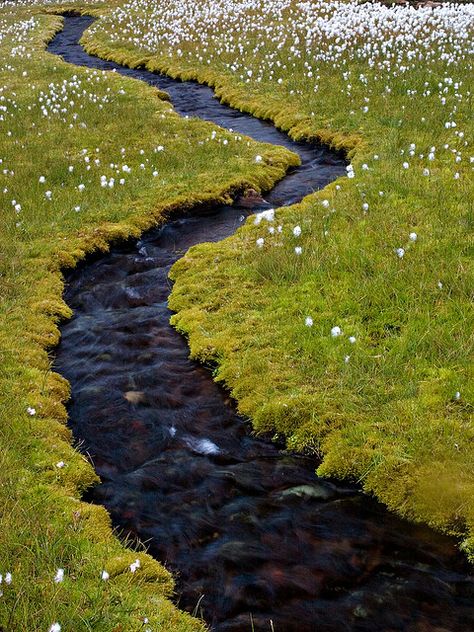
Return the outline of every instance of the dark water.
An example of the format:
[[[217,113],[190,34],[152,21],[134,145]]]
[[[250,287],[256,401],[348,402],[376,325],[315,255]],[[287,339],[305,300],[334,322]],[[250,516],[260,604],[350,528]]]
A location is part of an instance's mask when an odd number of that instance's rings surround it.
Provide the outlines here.
[[[146,542],[151,553],[176,573],[179,606],[202,615],[217,632],[257,630],[281,632],[399,631],[474,631],[474,577],[451,539],[393,517],[379,504],[350,487],[315,477],[315,461],[283,452],[269,442],[254,438],[224,391],[217,386],[206,369],[188,359],[187,342],[170,327],[168,268],[194,243],[219,240],[231,234],[250,211],[239,204],[184,215],[146,234],[140,241],[122,245],[68,274],[65,298],[74,311],[74,318],[63,326],[55,367],[71,382],[70,424],[78,441],[91,458],[103,482],[89,493],[89,500],[106,505],[116,526]],[[266,196],[273,206],[291,203],[343,173],[345,162],[322,147],[294,143],[268,124],[220,105],[210,89],[191,83],[181,83],[141,70],[130,70],[86,55],[76,41],[91,19],[68,16],[65,29],[48,48],[75,64],[110,69],[150,82],[169,92],[179,113],[197,115],[265,141],[284,145],[301,154],[303,165]]]

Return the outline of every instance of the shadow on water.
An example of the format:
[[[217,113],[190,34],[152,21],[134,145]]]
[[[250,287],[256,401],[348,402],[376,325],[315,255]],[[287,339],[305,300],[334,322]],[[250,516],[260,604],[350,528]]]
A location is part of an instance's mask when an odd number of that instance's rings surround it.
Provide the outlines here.
[[[122,244],[68,274],[65,298],[75,316],[62,326],[62,340],[57,350],[56,367],[71,383],[70,424],[103,481],[88,494],[88,499],[107,507],[116,526],[146,542],[151,553],[176,573],[180,607],[192,612],[196,607],[215,632],[250,631],[252,617],[254,629],[281,632],[399,631],[458,631],[474,629],[474,579],[469,566],[450,539],[394,517],[375,501],[349,486],[317,478],[313,460],[283,452],[271,443],[251,436],[245,421],[237,415],[232,402],[202,366],[189,360],[187,342],[170,327],[168,269],[194,243],[220,240],[233,233],[250,210],[237,204],[179,217],[143,236],[139,241]],[[139,69],[132,70],[86,55],[77,40],[92,20],[86,17],[66,17],[65,29],[50,43],[49,50],[76,64],[101,69],[115,69],[122,74],[138,78],[169,92],[176,111],[210,120],[263,141],[284,145],[300,154],[303,162],[266,197],[274,207],[295,202],[345,172],[345,161],[321,146],[295,143],[271,125],[219,104],[209,88],[190,82],[180,82]]]

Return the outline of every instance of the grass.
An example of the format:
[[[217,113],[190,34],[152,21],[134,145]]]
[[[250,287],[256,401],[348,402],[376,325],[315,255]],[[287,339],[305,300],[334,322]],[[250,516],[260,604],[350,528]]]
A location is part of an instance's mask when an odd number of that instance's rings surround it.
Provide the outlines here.
[[[196,246],[171,270],[175,284],[171,299],[174,325],[189,337],[192,357],[217,363],[215,378],[229,386],[241,412],[252,419],[255,429],[286,438],[289,448],[316,453],[322,458],[319,474],[355,480],[403,517],[427,523],[459,538],[461,547],[474,560],[473,323],[473,275],[472,240],[474,193],[472,174],[474,157],[472,106],[472,7],[450,6],[435,11],[323,2],[305,6],[288,0],[268,6],[264,1],[227,11],[225,3],[194,2],[183,18],[173,3],[136,1],[108,14],[83,38],[89,51],[133,65],[140,63],[176,76],[210,83],[224,101],[275,123],[296,138],[318,138],[349,151],[355,176],[342,179],[296,206],[278,211],[274,225],[282,225],[282,232],[268,233],[266,221],[254,226],[252,221],[223,243]],[[329,28],[318,32],[316,16]],[[300,238],[292,234],[296,225],[303,229]],[[330,335],[336,325],[343,335]]]
[[[267,188],[297,159],[289,151],[236,138],[222,130],[210,141],[215,126],[201,121],[181,119],[158,91],[132,79],[71,66],[44,51],[45,43],[61,26],[61,18],[43,13],[42,7],[5,5],[0,10],[1,161],[0,250],[0,467],[1,471],[0,628],[7,630],[48,630],[57,622],[63,630],[175,630],[184,632],[203,630],[203,624],[172,605],[173,581],[167,570],[147,555],[143,546],[127,547],[114,536],[106,510],[81,502],[81,492],[97,480],[91,465],[72,447],[64,404],[70,391],[67,382],[52,371],[51,351],[59,340],[58,322],[71,314],[62,299],[63,282],[60,270],[74,265],[94,250],[106,250],[112,241],[134,235],[162,221],[175,210],[221,200],[246,187]],[[64,581],[54,582],[58,569],[64,569]],[[141,566],[133,573],[129,567],[138,557]],[[264,155],[264,163],[254,164],[256,154]],[[111,577],[102,579],[104,569]]]
[[[399,514],[456,535],[467,554],[474,557],[474,451],[472,437],[472,300],[473,150],[471,21],[441,50],[436,40],[420,51],[408,38],[392,38],[393,21],[377,39],[393,56],[388,68],[373,64],[375,44],[366,47],[368,28],[348,38],[351,45],[335,57],[355,10],[353,4],[312,3],[312,13],[303,15],[304,5],[282,0],[267,11],[264,2],[227,16],[217,1],[210,21],[207,2],[195,2],[185,24],[175,13],[173,1],[129,3],[3,4],[0,11],[1,102],[0,168],[0,342],[1,468],[0,627],[17,630],[47,630],[58,621],[64,630],[202,630],[203,625],[171,604],[173,584],[169,573],[142,550],[124,547],[113,534],[105,510],[80,502],[81,492],[97,479],[90,465],[72,446],[66,418],[67,383],[52,371],[50,352],[59,339],[57,323],[71,313],[62,300],[62,270],[118,239],[137,234],[164,219],[175,208],[224,199],[241,187],[268,188],[295,159],[287,151],[235,140],[228,132],[219,132],[215,142],[208,141],[213,125],[179,119],[158,92],[130,79],[71,67],[44,53],[44,44],[60,26],[60,18],[44,14],[73,8],[104,17],[83,39],[89,51],[132,65],[140,64],[211,84],[225,101],[276,123],[297,138],[318,138],[349,151],[356,176],[340,180],[296,206],[277,211],[273,235],[269,224],[250,221],[231,239],[194,248],[173,268],[175,325],[189,336],[192,356],[217,362],[216,379],[225,382],[258,431],[271,431],[287,440],[289,447],[321,455],[320,473],[357,480]],[[335,7],[348,13],[335,24],[334,35],[314,36],[312,52],[303,48],[316,11],[326,21]],[[418,29],[415,42],[424,42],[431,23]],[[66,571],[63,582],[54,583],[58,567]],[[130,567],[138,556],[142,565],[132,574]],[[255,154],[264,155],[264,163],[255,165]],[[343,335],[330,335],[336,325]]]

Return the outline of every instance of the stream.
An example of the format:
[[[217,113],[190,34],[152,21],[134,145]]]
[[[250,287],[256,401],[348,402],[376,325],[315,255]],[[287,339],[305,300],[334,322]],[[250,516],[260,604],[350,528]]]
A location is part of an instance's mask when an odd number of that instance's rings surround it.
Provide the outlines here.
[[[257,211],[244,202],[190,211],[141,236],[113,247],[110,253],[92,257],[66,275],[65,299],[74,312],[73,318],[61,326],[61,341],[56,351],[55,369],[71,382],[72,396],[68,406],[69,422],[81,450],[90,457],[102,482],[87,493],[86,500],[106,506],[119,532],[139,538],[153,555],[175,574],[177,606],[204,618],[214,632],[306,632],[377,631],[458,632],[474,630],[474,579],[471,568],[452,539],[394,517],[384,507],[351,485],[317,478],[315,459],[292,454],[266,440],[253,436],[248,421],[241,418],[228,394],[214,382],[208,369],[190,360],[187,342],[170,325],[168,270],[191,246],[206,241],[218,241],[232,234],[249,214]],[[295,142],[270,124],[220,104],[211,89],[193,82],[181,82],[141,69],[130,69],[87,55],[77,41],[94,19],[67,15],[64,30],[56,35],[47,50],[77,65],[116,71],[168,91],[175,110],[182,115],[196,116],[264,142],[280,144],[299,154],[302,162],[267,194],[261,208],[290,205],[345,173],[346,160],[320,145]]]

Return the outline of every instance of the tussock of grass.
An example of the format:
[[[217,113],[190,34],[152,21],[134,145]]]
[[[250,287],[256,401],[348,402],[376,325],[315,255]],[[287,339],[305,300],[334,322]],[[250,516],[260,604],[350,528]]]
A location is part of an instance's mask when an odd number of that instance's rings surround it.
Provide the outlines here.
[[[111,241],[139,234],[177,209],[230,199],[235,192],[247,187],[268,188],[298,157],[283,149],[235,139],[232,134],[219,130],[215,141],[208,140],[215,125],[179,118],[159,92],[137,81],[71,66],[44,52],[45,43],[61,26],[61,18],[20,7],[4,7],[0,13],[0,28],[7,34],[0,45],[0,85],[5,98],[0,145],[2,190],[0,245],[0,465],[1,477],[0,494],[1,520],[0,574],[12,572],[12,583],[1,583],[0,625],[10,630],[46,630],[58,620],[64,630],[143,630],[146,617],[154,630],[201,631],[203,624],[178,610],[168,599],[174,590],[171,575],[140,548],[136,551],[125,547],[114,537],[106,510],[79,501],[82,492],[97,480],[91,465],[72,446],[64,405],[69,393],[68,383],[53,371],[49,352],[59,340],[58,322],[72,314],[62,299],[63,283],[61,268],[73,266],[93,250],[107,250]],[[114,188],[100,186],[100,176],[115,177]],[[53,582],[58,568],[65,569],[64,582]],[[7,32],[12,24],[24,25],[26,30]],[[138,558],[142,564],[134,574],[129,566]],[[264,163],[255,165],[255,154],[264,155]],[[10,52],[20,44],[26,49],[18,55]],[[110,574],[108,581],[101,578],[102,569]],[[26,26],[33,13],[34,24]],[[123,172],[124,163],[132,170]]]
[[[474,492],[472,294],[473,267],[470,246],[474,194],[470,156],[474,155],[472,115],[472,57],[468,57],[469,37],[463,45],[467,54],[451,67],[438,56],[428,63],[407,61],[411,72],[386,76],[361,59],[350,59],[345,67],[322,61],[317,68],[318,89],[314,91],[315,76],[308,82],[305,52],[299,59],[290,52],[291,37],[275,52],[271,36],[267,42],[261,25],[273,23],[269,12],[239,14],[238,21],[249,26],[233,36],[227,20],[200,23],[197,38],[168,45],[166,38],[151,45],[144,36],[166,34],[174,4],[136,3],[127,5],[130,24],[140,16],[139,45],[120,33],[112,43],[113,13],[85,36],[84,43],[91,52],[132,65],[140,62],[175,76],[209,83],[223,101],[263,118],[269,118],[296,138],[317,138],[349,152],[357,177],[340,181],[294,207],[279,211],[274,225],[283,224],[283,234],[268,235],[265,223],[255,227],[250,220],[235,236],[221,243],[195,247],[172,269],[175,284],[171,299],[175,326],[189,337],[193,358],[217,361],[216,378],[229,386],[241,412],[251,417],[257,431],[271,431],[286,438],[290,448],[313,451],[324,457],[318,473],[356,480],[400,515],[429,524],[461,538],[463,550],[474,557]],[[280,65],[273,79],[269,78],[267,61],[271,52]],[[278,24],[291,23],[297,2],[290,7]],[[363,46],[362,35],[352,42],[350,50]],[[296,240],[291,230],[301,224],[302,236]],[[344,335],[332,338],[332,327],[339,326]],[[428,163],[431,146],[436,144],[436,159]],[[266,244],[259,250],[255,240],[264,236]],[[293,251],[298,244],[304,248],[300,259]],[[232,52],[223,52],[223,42],[231,43]],[[304,326],[307,315],[313,319],[313,327]],[[456,119],[456,130],[444,124]],[[262,67],[261,82],[254,80]],[[327,44],[320,40],[313,50]]]

